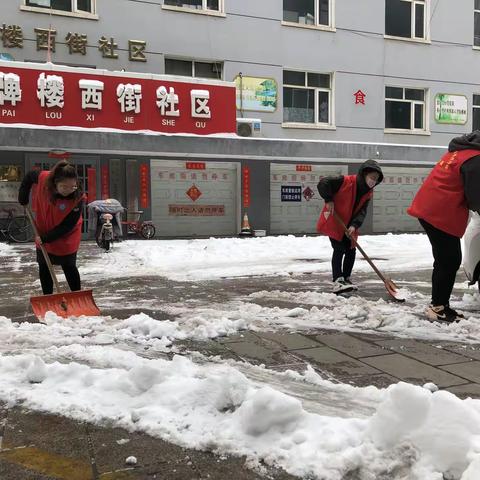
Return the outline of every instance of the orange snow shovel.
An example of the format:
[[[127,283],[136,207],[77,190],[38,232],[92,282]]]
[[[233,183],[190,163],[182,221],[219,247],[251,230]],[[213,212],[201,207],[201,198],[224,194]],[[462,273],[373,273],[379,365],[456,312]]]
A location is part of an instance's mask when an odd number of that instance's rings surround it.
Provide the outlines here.
[[[398,297],[397,285],[389,278],[387,277],[380,271],[354,238],[350,235],[346,226],[342,219],[338,215],[334,210],[333,215],[336,220],[342,227],[347,237],[351,240],[353,244],[361,253],[365,259],[370,265],[378,276],[383,282],[386,289],[388,293],[392,298],[398,302],[404,302],[406,299]]]
[[[40,242],[40,247],[51,276],[55,285],[57,293],[33,297],[30,298],[33,312],[41,322],[49,310],[60,316],[66,318],[72,316],[78,316],[82,315],[91,316],[99,316],[100,312],[93,298],[92,290],[84,290],[69,292],[62,292],[52,264],[43,244]],[[26,212],[34,230],[36,237],[40,237],[29,207],[27,207]]]

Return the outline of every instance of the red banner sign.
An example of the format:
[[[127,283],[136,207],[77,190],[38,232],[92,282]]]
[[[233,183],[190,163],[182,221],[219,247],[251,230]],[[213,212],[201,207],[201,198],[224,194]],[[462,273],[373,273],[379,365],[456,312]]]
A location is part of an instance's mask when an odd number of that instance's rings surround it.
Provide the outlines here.
[[[311,172],[312,170],[312,165],[296,165],[296,171],[300,171]]]
[[[186,162],[186,169],[201,170],[205,170],[206,166],[205,162]]]
[[[19,62],[2,62],[0,74],[0,123],[41,125],[53,127],[67,126],[89,128],[108,128],[133,131],[142,130],[170,133],[192,133],[196,134],[231,133],[236,131],[235,86],[228,82],[197,79],[187,82],[169,77],[136,73],[130,78],[128,73],[39,64],[26,65]]]
[[[243,207],[245,208],[249,208],[250,206],[250,171],[249,167],[243,167],[242,171],[243,189],[243,196],[242,194],[243,200]]]
[[[149,208],[149,166],[145,164],[141,164],[139,169],[140,183],[140,208],[145,209]]]
[[[193,205],[173,204],[169,204],[169,215],[172,216],[225,216],[225,205]]]
[[[95,200],[96,200],[96,169],[94,168],[87,168],[87,202],[89,203]]]
[[[103,200],[110,198],[110,193],[109,170],[107,165],[103,165],[101,168],[101,196]]]

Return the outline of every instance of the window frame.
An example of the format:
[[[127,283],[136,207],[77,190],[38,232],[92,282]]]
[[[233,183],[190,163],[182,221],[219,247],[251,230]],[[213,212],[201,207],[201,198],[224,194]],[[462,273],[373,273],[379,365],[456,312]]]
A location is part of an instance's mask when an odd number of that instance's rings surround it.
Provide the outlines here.
[[[60,16],[77,17],[87,19],[98,20],[97,7],[97,0],[91,0],[91,12],[87,12],[82,10],[78,10],[77,5],[77,0],[72,0],[72,10],[70,11],[59,10],[47,7],[31,6],[27,4],[27,0],[23,0],[19,10],[39,13],[56,15]]]
[[[184,58],[164,56],[164,74],[178,77],[189,78],[197,78],[208,80],[223,80],[224,72],[224,61],[215,61],[198,59]],[[220,78],[204,77],[195,77],[195,63],[220,64],[221,66],[221,74]],[[191,77],[175,74],[167,73],[165,68],[167,60],[180,61],[187,62],[191,63],[191,69],[192,73]]]
[[[329,25],[319,24],[319,15],[318,0],[314,0],[314,10],[315,22],[313,25],[303,24],[296,22],[292,22],[283,20],[283,5],[282,8],[282,19],[281,24],[285,26],[300,28],[329,31],[334,32],[336,31],[335,22],[335,8],[336,0],[329,0]]]
[[[480,93],[473,93],[472,96],[472,126],[471,131],[475,130],[474,123],[474,111],[478,109],[480,114]],[[479,99],[479,104],[477,105],[475,105],[475,97],[478,97]],[[480,120],[478,126],[480,130]]]
[[[407,37],[391,35],[386,33],[386,21],[384,26],[385,30],[384,34],[384,38],[405,41],[410,42],[427,43],[431,43],[430,34],[430,0],[400,0],[411,4],[411,23],[410,27],[411,31],[411,36]],[[416,37],[415,35],[416,5],[424,5],[424,13],[423,11],[424,19],[424,37]],[[385,17],[386,15],[386,0],[385,1]]]
[[[480,7],[479,9],[475,8],[475,0],[474,2],[474,18],[473,37],[473,43],[472,45],[474,49],[479,49],[480,51],[480,34],[479,37],[479,43],[477,46],[475,43],[475,17],[477,14],[480,15]]]
[[[406,134],[419,135],[429,135],[431,134],[429,126],[430,124],[429,110],[430,100],[430,89],[416,86],[392,85],[388,85],[384,84],[384,133]],[[408,103],[414,105],[410,112],[410,129],[397,128],[393,127],[386,127],[386,103],[388,100],[397,102]],[[415,105],[418,104],[423,105],[423,129],[415,128]],[[405,99],[405,91],[408,90],[422,90],[424,93],[424,100],[423,101]],[[403,91],[403,99],[393,98],[387,98],[386,93],[386,87],[395,88],[401,88]]]
[[[188,7],[182,7],[170,5],[167,5],[163,2],[166,0],[162,0],[161,8],[165,10],[175,11],[179,12],[195,14],[200,15],[207,15],[221,17],[226,17],[225,8],[225,0],[218,0],[219,4],[219,10],[212,10],[207,8],[207,0],[202,0],[202,9],[196,9]]]
[[[282,68],[282,122],[281,127],[286,128],[321,129],[334,130],[336,129],[335,122],[335,114],[334,104],[335,98],[334,94],[335,76],[335,72],[317,72],[287,68]],[[284,88],[292,88],[308,90],[314,90],[314,114],[315,122],[313,123],[285,121],[284,118]],[[329,122],[318,122],[318,92],[328,92],[329,107],[328,112],[329,118]],[[313,74],[328,75],[330,78],[330,88],[308,86],[308,73]],[[283,72],[286,71],[304,73],[305,81],[304,85],[287,84],[283,83]]]

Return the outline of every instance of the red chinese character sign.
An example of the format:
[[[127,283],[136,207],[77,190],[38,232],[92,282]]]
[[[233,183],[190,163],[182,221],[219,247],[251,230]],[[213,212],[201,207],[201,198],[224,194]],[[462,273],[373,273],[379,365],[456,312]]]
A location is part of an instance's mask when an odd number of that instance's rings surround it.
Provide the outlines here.
[[[94,168],[88,168],[87,171],[87,186],[88,190],[87,197],[87,202],[89,203],[95,200],[96,200],[96,169]]]
[[[140,208],[145,209],[149,208],[149,166],[145,164],[141,164],[139,169],[140,189]]]
[[[101,170],[101,198],[104,200],[110,198],[110,189],[109,170],[107,165],[102,165]]]
[[[365,105],[365,102],[366,94],[359,89],[358,91],[353,94],[355,98],[355,104],[360,104]]]
[[[243,207],[245,208],[249,208],[250,206],[250,171],[249,167],[243,167],[242,170],[243,196],[242,194],[243,200]]]
[[[197,185],[192,185],[186,192],[186,194],[191,200],[195,202],[202,194],[202,192],[195,186]]]
[[[115,73],[102,70],[90,70],[52,65],[31,64],[27,66],[18,62],[2,62],[0,69],[0,123],[41,125],[55,127],[67,126],[89,128],[108,128],[124,130],[150,130],[155,132],[208,134],[219,133],[234,133],[236,129],[235,88],[233,83],[214,80],[197,80],[186,83],[180,79],[172,81],[172,77],[136,74],[131,79],[126,72]]]

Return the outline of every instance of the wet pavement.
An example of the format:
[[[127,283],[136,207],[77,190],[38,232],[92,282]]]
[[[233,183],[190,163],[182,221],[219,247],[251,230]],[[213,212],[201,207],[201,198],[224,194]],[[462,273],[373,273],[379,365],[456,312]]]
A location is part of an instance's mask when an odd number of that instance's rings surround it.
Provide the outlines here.
[[[354,331],[348,332],[313,328],[300,331],[285,329],[274,331],[246,331],[205,341],[186,340],[174,342],[180,354],[189,355],[194,352],[226,359],[241,360],[253,365],[263,365],[268,368],[257,379],[252,371],[244,372],[254,380],[269,383],[276,388],[300,399],[306,409],[325,415],[348,415],[352,400],[319,403],[314,400],[318,391],[278,384],[278,379],[268,377],[268,371],[305,370],[308,363],[324,377],[333,381],[359,386],[373,385],[383,387],[402,381],[420,385],[430,382],[463,398],[468,397],[480,398],[480,342],[465,344],[447,341],[434,341],[399,338],[380,331]],[[1,480],[46,479],[88,480],[93,479],[224,479],[229,477],[236,480],[265,478],[286,479],[294,478],[284,472],[265,467],[260,471],[249,468],[243,459],[184,449],[144,434],[127,432],[116,428],[101,427],[41,413],[3,405],[0,410],[0,476]],[[271,308],[312,308],[300,301],[248,296],[259,291],[276,291],[299,293],[306,291],[330,291],[329,275],[321,272],[269,277],[247,277],[196,282],[176,282],[157,277],[100,278],[92,283],[92,278],[85,278],[84,287],[94,288],[96,300],[103,314],[122,319],[140,312],[151,314],[154,318],[175,320],[175,314],[168,314],[159,307],[166,303],[180,303],[197,307],[228,303],[241,299]],[[35,291],[25,289],[36,277],[36,266],[31,246],[21,246],[21,259],[0,258],[0,314],[19,322],[35,320],[28,308],[28,296],[41,294],[38,280],[34,285]],[[429,295],[429,271],[410,271],[396,274],[395,281],[400,284],[412,284],[423,295]],[[371,273],[355,275],[357,282],[363,285],[362,296],[368,299],[388,298],[381,282]],[[83,247],[78,262],[91,261],[100,253],[94,244],[86,243]],[[127,466],[124,458],[134,454],[138,459],[138,465]],[[364,411],[365,416],[372,413],[367,406],[355,405],[355,411]],[[138,350],[138,354],[151,356],[152,352]],[[474,315],[480,317],[480,304]],[[464,281],[460,271],[459,281]]]

